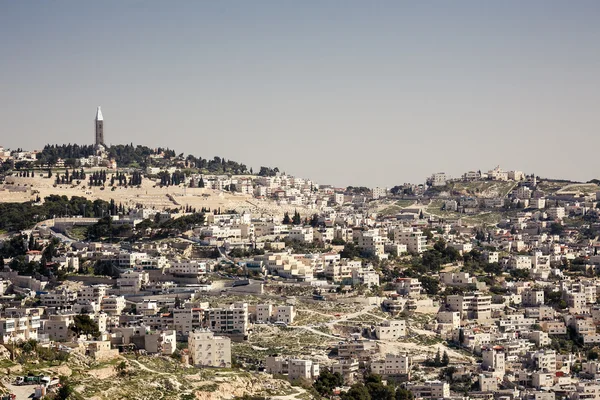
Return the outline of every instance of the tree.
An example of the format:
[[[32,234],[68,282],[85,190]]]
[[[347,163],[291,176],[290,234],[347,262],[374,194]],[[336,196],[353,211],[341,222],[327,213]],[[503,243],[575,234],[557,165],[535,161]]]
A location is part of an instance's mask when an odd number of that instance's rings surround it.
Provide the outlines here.
[[[332,394],[334,388],[343,386],[343,379],[340,373],[332,373],[330,369],[325,368],[325,369],[321,371],[319,376],[315,381],[313,385],[317,392],[323,396],[328,396]]]
[[[442,366],[448,366],[450,361],[446,349],[443,354],[441,362],[442,364]]]
[[[423,288],[428,295],[433,296],[438,294],[439,292],[439,280],[436,278],[426,275],[424,275],[419,278]]]
[[[438,367],[442,365],[440,349],[438,348],[436,355],[434,359],[434,366]]]
[[[550,226],[550,233],[553,235],[560,235],[563,233],[564,229],[564,228],[561,224],[557,223],[552,223]]]
[[[396,393],[395,400],[413,400],[414,398],[414,396],[412,392],[408,390],[400,388],[399,387],[396,391]]]
[[[118,375],[122,376],[126,375],[127,365],[125,361],[121,361],[115,368],[116,372],[117,370]]]
[[[342,400],[371,400],[371,397],[367,388],[363,383],[357,383],[350,388],[347,392],[342,394],[341,397]]]
[[[393,387],[384,385],[380,375],[372,374],[367,374],[364,379],[367,390],[369,394],[372,399],[383,400],[395,400],[395,391]]]
[[[91,319],[89,315],[81,314],[75,316],[73,324],[68,328],[71,330],[77,335],[91,335],[92,337],[96,337],[100,334],[98,326],[96,322]]]
[[[56,400],[65,400],[69,399],[74,392],[74,387],[73,387],[65,376],[61,376],[60,379],[61,385],[57,392],[56,396],[53,398]]]
[[[316,228],[318,226],[319,222],[319,218],[317,214],[313,214],[309,223],[313,228]]]
[[[292,219],[292,224],[296,225],[300,225],[301,223],[301,217],[298,211],[295,210],[294,215]]]
[[[291,220],[288,212],[285,212],[284,217],[282,223],[282,224],[287,225],[291,224],[292,221]]]

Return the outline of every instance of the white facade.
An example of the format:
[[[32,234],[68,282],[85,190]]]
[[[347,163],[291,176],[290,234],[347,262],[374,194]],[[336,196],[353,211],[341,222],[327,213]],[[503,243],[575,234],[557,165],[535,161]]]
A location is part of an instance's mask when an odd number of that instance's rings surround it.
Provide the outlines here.
[[[197,330],[190,333],[188,337],[188,349],[190,356],[192,365],[196,366],[219,367],[231,368],[231,339],[227,337],[215,336],[213,332],[202,330]]]

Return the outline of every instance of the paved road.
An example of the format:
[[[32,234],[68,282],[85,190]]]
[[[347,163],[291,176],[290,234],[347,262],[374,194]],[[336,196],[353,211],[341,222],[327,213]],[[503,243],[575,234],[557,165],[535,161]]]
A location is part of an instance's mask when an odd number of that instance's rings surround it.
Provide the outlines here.
[[[8,383],[3,385],[8,389],[10,393],[16,394],[16,400],[21,400],[32,399],[34,395],[36,385],[28,385],[18,386]]]

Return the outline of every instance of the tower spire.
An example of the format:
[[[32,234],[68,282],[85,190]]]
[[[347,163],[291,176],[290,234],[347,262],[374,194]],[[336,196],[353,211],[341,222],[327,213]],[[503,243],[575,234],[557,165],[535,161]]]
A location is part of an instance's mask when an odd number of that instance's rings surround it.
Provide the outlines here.
[[[95,143],[96,147],[100,146],[100,145],[104,146],[103,124],[103,117],[100,106],[97,107],[97,112],[95,120]]]

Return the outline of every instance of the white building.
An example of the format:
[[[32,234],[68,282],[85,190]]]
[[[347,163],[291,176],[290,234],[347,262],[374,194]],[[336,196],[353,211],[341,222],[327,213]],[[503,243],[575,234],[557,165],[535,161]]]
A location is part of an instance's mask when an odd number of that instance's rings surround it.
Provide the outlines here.
[[[387,320],[382,322],[380,326],[375,326],[375,334],[378,340],[396,340],[402,337],[406,336],[406,320],[395,320],[391,321]]]
[[[393,355],[395,354],[386,354],[385,359],[373,361],[371,364],[371,371],[376,374],[383,376],[389,376],[408,375],[410,372],[412,366],[411,359],[407,354]]]
[[[215,336],[214,333],[206,330],[195,330],[188,335],[188,349],[191,360],[191,364],[195,366],[220,367],[231,368],[231,339],[227,337]]]
[[[174,275],[177,275],[195,277],[205,275],[207,271],[207,266],[205,262],[200,262],[196,260],[175,260],[170,262],[170,266],[168,272]]]
[[[393,230],[393,234],[394,242],[397,243],[406,245],[409,252],[419,254],[425,251],[426,249],[427,238],[423,235],[421,231],[410,228],[399,227]]]

